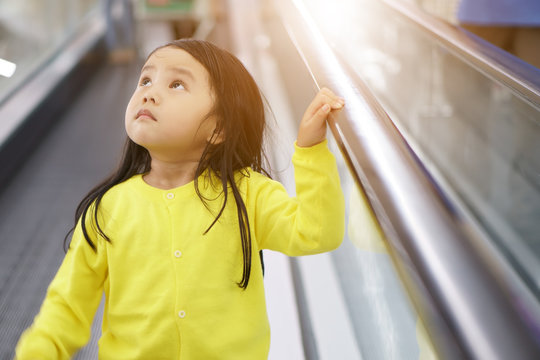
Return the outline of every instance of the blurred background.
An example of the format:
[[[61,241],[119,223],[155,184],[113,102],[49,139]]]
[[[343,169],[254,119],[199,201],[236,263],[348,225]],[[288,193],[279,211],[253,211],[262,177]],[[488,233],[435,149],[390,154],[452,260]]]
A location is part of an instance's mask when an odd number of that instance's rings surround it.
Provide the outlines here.
[[[332,253],[293,259],[265,250],[267,303],[272,335],[270,359],[540,359],[540,2],[533,0],[231,0],[0,0],[0,359],[11,359],[20,333],[30,325],[63,258],[62,240],[72,225],[76,205],[90,189],[116,167],[124,140],[124,111],[146,57],[155,48],[177,38],[190,37],[211,41],[235,54],[254,76],[269,104],[267,146],[272,176],[284,183],[291,196],[295,190],[290,157],[299,122],[307,105],[320,87],[326,86],[346,99],[347,106],[338,119],[330,120],[329,145],[337,159],[347,207],[346,237],[341,247]],[[77,354],[76,359],[96,359],[103,307],[99,309],[89,344]]]

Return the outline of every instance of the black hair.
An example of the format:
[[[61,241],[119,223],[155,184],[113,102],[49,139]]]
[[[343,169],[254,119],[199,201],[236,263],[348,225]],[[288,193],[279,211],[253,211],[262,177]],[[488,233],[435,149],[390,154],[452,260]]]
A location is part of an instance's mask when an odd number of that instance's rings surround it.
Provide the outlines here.
[[[251,167],[255,171],[269,176],[262,163],[266,160],[262,145],[266,125],[263,98],[255,81],[243,65],[234,55],[206,41],[190,39],[182,39],[174,41],[156,49],[148,57],[158,50],[165,47],[177,48],[187,52],[206,68],[209,75],[211,89],[215,97],[215,103],[209,115],[214,115],[216,119],[216,130],[204,149],[196,171],[194,184],[196,192],[207,208],[209,199],[205,198],[199,190],[198,177],[208,169],[210,175],[215,175],[220,181],[224,198],[221,209],[204,233],[208,232],[222,215],[226,205],[230,188],[236,204],[243,258],[243,272],[241,280],[236,284],[245,290],[250,280],[252,257],[251,233],[247,210],[234,177],[238,171],[244,176],[248,176],[247,167]],[[97,251],[96,245],[91,240],[86,227],[86,219],[90,210],[93,219],[92,223],[99,235],[110,242],[110,238],[103,231],[98,221],[98,208],[105,193],[114,186],[136,175],[150,171],[151,161],[149,152],[143,147],[135,143],[128,136],[119,167],[107,178],[95,187],[82,199],[75,213],[75,226],[80,218],[84,237],[93,250]],[[264,274],[264,265],[261,250],[259,253]],[[64,248],[69,235],[73,230],[74,226],[64,239]],[[222,141],[212,141],[220,137]]]

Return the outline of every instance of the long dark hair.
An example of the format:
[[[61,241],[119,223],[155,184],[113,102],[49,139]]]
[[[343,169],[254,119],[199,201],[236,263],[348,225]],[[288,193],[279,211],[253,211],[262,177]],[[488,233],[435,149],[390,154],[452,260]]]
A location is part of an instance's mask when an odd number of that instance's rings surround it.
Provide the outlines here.
[[[216,131],[204,150],[195,173],[194,185],[197,194],[207,208],[207,200],[200,192],[197,179],[206,170],[220,179],[224,198],[221,209],[204,233],[208,232],[222,215],[228,199],[228,186],[236,203],[243,257],[243,272],[241,281],[236,284],[246,290],[250,278],[252,257],[251,234],[247,210],[234,178],[235,173],[239,171],[244,176],[248,176],[244,168],[250,167],[255,171],[270,176],[263,168],[263,160],[266,161],[262,146],[265,129],[265,117],[263,99],[258,87],[250,74],[235,56],[209,42],[190,39],[180,39],[172,42],[154,50],[154,52],[163,47],[173,47],[184,50],[205,67],[209,74],[211,88],[215,96],[215,104],[209,115],[215,115],[217,120]],[[76,209],[75,226],[80,218],[82,230],[87,243],[97,252],[96,246],[90,238],[85,223],[89,210],[93,219],[92,223],[99,235],[111,242],[110,238],[104,233],[98,221],[98,208],[105,193],[114,186],[136,175],[150,171],[151,161],[149,153],[146,149],[127,138],[120,164],[114,173],[90,191],[82,200]],[[211,140],[220,137],[224,140],[219,142]],[[64,248],[67,243],[69,232],[64,241]],[[260,254],[262,264],[262,251]]]

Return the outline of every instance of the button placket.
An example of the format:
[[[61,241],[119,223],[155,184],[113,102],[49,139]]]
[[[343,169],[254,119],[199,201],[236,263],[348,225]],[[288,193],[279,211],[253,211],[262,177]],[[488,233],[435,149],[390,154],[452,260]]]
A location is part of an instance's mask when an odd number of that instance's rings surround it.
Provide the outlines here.
[[[185,255],[181,249],[183,245],[177,241],[178,237],[176,233],[177,227],[176,229],[177,222],[173,221],[170,223],[171,237],[170,242],[171,247],[169,251],[171,251],[173,256],[172,261],[172,265],[174,269],[175,277],[182,277],[181,275],[183,267],[182,264],[184,256]],[[167,207],[170,216],[174,217],[177,211],[176,202],[177,202],[176,197],[179,193],[181,199],[183,192],[176,193],[173,191],[169,191],[165,190],[162,194],[162,198],[164,202],[165,207]],[[177,321],[184,322],[187,315],[186,310],[181,308],[182,304],[180,301],[177,305],[176,311]],[[182,298],[181,291],[182,286],[176,288],[176,299],[178,300]]]

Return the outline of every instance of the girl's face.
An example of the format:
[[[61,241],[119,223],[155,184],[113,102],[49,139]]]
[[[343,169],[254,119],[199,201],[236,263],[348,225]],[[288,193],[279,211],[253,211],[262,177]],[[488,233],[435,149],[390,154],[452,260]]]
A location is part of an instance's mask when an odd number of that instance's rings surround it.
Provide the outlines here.
[[[131,140],[147,149],[152,157],[159,156],[162,160],[173,161],[193,161],[198,162],[207,142],[211,137],[216,125],[215,117],[206,118],[214,103],[209,81],[209,75],[205,68],[186,51],[172,47],[165,47],[154,52],[143,66],[138,84],[126,109],[125,122],[126,131]]]

